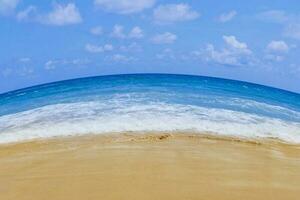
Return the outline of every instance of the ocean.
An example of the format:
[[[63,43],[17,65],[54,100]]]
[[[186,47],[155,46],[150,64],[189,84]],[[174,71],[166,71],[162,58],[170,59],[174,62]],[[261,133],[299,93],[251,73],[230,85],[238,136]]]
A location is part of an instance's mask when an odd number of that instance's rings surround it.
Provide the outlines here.
[[[160,74],[132,74],[130,75],[112,75],[69,80],[41,85],[0,94],[0,143],[8,143],[36,139],[66,136],[76,136],[88,134],[100,134],[130,132],[142,133],[149,132],[182,132],[200,134],[209,133],[221,136],[227,136],[248,139],[264,139],[269,138],[282,140],[289,143],[300,143],[300,94],[256,84],[231,80],[200,76]]]

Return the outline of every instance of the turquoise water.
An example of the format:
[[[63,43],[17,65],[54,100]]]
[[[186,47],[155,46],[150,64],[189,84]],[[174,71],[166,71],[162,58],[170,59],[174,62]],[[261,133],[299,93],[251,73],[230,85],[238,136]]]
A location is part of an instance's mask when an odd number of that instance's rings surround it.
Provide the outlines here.
[[[227,135],[246,138],[276,138],[295,143],[300,143],[300,95],[295,93],[260,85],[230,80],[197,76],[156,74],[138,74],[134,75],[114,75],[77,79],[41,85],[11,92],[0,95],[0,143],[13,142],[30,139],[45,138],[57,136],[62,136],[132,131],[140,132],[155,131],[166,131],[171,132],[186,131],[200,134],[207,131],[222,135]]]

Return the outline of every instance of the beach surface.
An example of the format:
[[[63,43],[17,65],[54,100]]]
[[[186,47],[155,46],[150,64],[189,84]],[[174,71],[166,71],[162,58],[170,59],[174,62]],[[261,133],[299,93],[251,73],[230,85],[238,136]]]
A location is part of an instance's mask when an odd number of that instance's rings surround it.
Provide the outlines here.
[[[140,134],[126,133],[120,134],[59,138],[10,144],[4,144],[0,146],[0,200],[32,200],[37,199],[50,200],[72,200],[83,199],[87,200],[112,199],[149,200],[160,199],[181,200],[185,199],[230,200],[282,199],[291,200],[300,199],[300,145],[285,144],[279,141],[247,141],[231,138],[223,138],[204,135],[182,134]]]

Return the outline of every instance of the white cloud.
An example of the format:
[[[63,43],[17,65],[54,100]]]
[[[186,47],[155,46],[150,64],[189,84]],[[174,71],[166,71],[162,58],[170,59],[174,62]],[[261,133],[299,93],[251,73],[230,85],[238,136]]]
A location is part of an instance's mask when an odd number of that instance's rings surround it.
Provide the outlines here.
[[[126,35],[124,33],[124,27],[120,25],[115,25],[113,29],[113,33],[112,31],[111,36],[113,37],[122,39],[126,37]]]
[[[82,22],[82,19],[79,11],[75,4],[71,3],[65,5],[61,4],[56,4],[55,3],[54,8],[50,13],[46,14],[48,15],[40,16],[40,22],[47,24],[60,26],[73,24],[77,24]]]
[[[16,19],[19,21],[24,21],[34,19],[36,16],[37,8],[34,6],[28,6],[26,9],[21,11],[16,14]]]
[[[284,60],[284,56],[282,56],[282,53],[287,53],[289,51],[290,47],[283,41],[277,41],[273,40],[267,45],[266,50],[267,53],[264,58],[267,60],[272,61],[279,62]]]
[[[56,68],[56,63],[58,62],[51,60],[50,60],[46,62],[44,68],[47,70],[52,70]]]
[[[252,52],[251,51],[248,47],[246,43],[241,42],[237,40],[235,36],[223,36],[223,39],[226,44],[225,48],[218,50],[215,49],[214,45],[210,44],[208,44],[205,50],[201,52],[197,51],[198,52],[194,52],[194,55],[203,59],[206,61],[224,65],[236,66],[240,66],[251,65],[255,62],[255,60],[252,56]]]
[[[27,8],[17,13],[15,16],[18,21],[28,21],[37,22],[43,24],[53,25],[60,26],[66,25],[77,24],[82,22],[82,18],[80,13],[78,9],[74,3],[62,4],[53,3],[53,10],[48,13],[44,14],[38,13],[38,8],[32,5],[28,6]]]
[[[69,60],[69,64],[78,65],[76,66],[85,65],[90,63],[92,62],[88,59],[74,59],[70,61]]]
[[[20,58],[19,61],[24,63],[32,61],[31,60],[31,59],[27,57],[23,57],[25,58]]]
[[[111,51],[115,48],[112,47],[114,46],[110,44],[105,44],[103,47],[104,51]]]
[[[46,70],[53,70],[57,68],[59,66],[64,66],[68,65],[77,66],[77,67],[79,66],[83,66],[91,62],[89,61],[91,60],[85,59],[75,59],[71,60],[63,59],[59,59],[57,60],[49,60],[45,63],[44,68]]]
[[[34,68],[30,66],[23,66],[19,68],[17,72],[20,76],[30,76],[34,74]]]
[[[126,52],[140,52],[142,51],[142,47],[136,43],[134,42],[128,45],[129,46],[124,46],[124,45],[120,47],[120,50]]]
[[[230,21],[236,16],[237,12],[234,10],[231,11],[227,13],[224,13],[219,16],[219,21],[223,23]]]
[[[128,14],[137,13],[142,11],[145,9],[150,8],[155,4],[155,0],[94,0],[94,3],[97,7],[102,9],[108,12],[116,13],[121,14]]]
[[[136,26],[132,28],[130,32],[128,34],[124,32],[124,27],[120,25],[116,24],[113,28],[113,30],[111,34],[111,37],[122,39],[139,39],[144,37],[144,35],[143,31],[140,27]]]
[[[258,14],[257,17],[261,20],[268,22],[277,23],[283,23],[289,20],[290,17],[286,14],[287,13],[281,10],[267,10],[269,11],[265,11]]]
[[[251,52],[248,48],[247,44],[242,42],[239,42],[236,38],[235,36],[223,36],[223,39],[228,46],[233,50],[238,52],[246,54],[250,54]]]
[[[128,62],[136,61],[137,59],[133,57],[120,54],[115,54],[109,57],[107,57],[107,60],[115,62],[127,63]]]
[[[143,33],[142,29],[139,27],[137,26],[133,28],[130,32],[128,37],[131,38],[137,38],[138,39],[143,37],[144,36]]]
[[[0,0],[0,14],[5,15],[9,15],[13,13],[19,2],[19,0]]]
[[[101,46],[90,44],[86,44],[85,46],[85,50],[90,53],[101,53],[107,51],[112,51],[114,49],[113,46],[114,45],[108,44],[103,45],[105,46]]]
[[[266,49],[268,50],[266,51],[273,52],[284,53],[289,51],[289,46],[283,41],[273,41],[275,40],[272,41],[268,44]]]
[[[164,32],[166,33],[156,35],[152,38],[152,42],[156,44],[170,44],[177,40],[177,36],[175,34],[168,32]]]
[[[280,62],[284,60],[284,57],[279,55],[267,54],[265,57],[266,60],[275,61],[276,62]]]
[[[300,40],[300,18],[298,23],[291,23],[285,27],[284,31],[284,35],[291,38],[295,39]]]
[[[167,24],[183,21],[193,20],[199,17],[201,15],[197,12],[192,10],[190,6],[187,4],[169,4],[165,5],[162,5],[157,7],[154,11],[153,16],[156,23],[161,24]]]
[[[14,76],[15,77],[16,75],[25,77],[29,77],[29,78],[34,75],[34,68],[32,66],[24,65],[20,65],[22,66],[8,67],[4,68],[1,70],[0,68],[0,75],[2,75],[4,77]]]
[[[208,44],[210,45],[207,45],[206,50],[207,54],[206,55],[206,60],[208,61],[212,61],[220,64],[231,65],[240,65],[239,62],[239,57],[238,57],[233,53],[227,49],[224,49],[220,51],[215,50],[215,48],[212,44]]]
[[[97,26],[92,28],[91,27],[90,32],[91,34],[96,35],[98,36],[103,34],[103,28],[101,26]]]
[[[90,44],[86,44],[85,49],[87,51],[91,53],[96,53],[103,52],[104,51],[102,46],[99,46]]]
[[[157,54],[156,53],[156,58],[161,59],[175,59],[175,56],[173,50],[169,48],[164,49],[162,52],[161,52]]]
[[[283,26],[283,35],[290,38],[300,40],[300,15],[289,13],[284,12],[286,11],[278,10],[270,10],[258,14],[258,18],[263,21],[273,23],[277,23]]]

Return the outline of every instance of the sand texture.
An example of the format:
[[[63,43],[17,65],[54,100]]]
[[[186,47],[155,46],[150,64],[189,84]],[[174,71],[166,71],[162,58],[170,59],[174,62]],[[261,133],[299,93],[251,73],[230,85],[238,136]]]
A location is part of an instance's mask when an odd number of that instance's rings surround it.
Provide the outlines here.
[[[300,199],[300,146],[284,144],[274,141],[259,142],[255,141],[250,142],[240,140],[182,134],[171,135],[167,134],[148,134],[144,135],[128,134],[121,135],[89,136],[82,137],[62,138],[5,145],[0,145],[0,200],[7,200],[97,200],[120,200],[124,199],[133,200],[197,200],[201,199],[214,200],[254,200],[259,199],[264,200],[269,199],[296,200]]]

